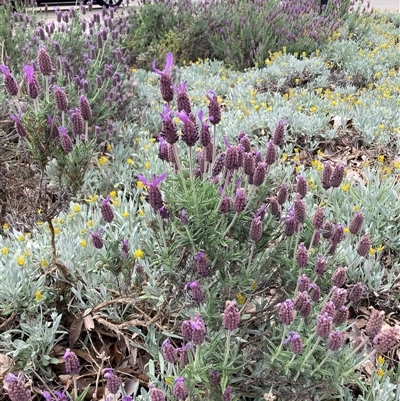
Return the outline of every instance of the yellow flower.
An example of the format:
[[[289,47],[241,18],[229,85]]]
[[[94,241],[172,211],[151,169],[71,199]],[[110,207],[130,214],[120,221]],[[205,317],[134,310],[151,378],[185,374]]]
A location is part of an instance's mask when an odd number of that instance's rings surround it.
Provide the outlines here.
[[[1,251],[2,254],[4,255],[8,254],[9,250],[7,247],[3,247]]]
[[[119,204],[119,200],[118,199],[114,199],[112,202],[113,206],[118,206]]]
[[[282,153],[281,160],[283,162],[285,162],[286,161],[288,157],[286,153]]]
[[[46,259],[42,259],[41,262],[41,266],[44,270],[44,268],[48,267],[48,263]]]
[[[134,165],[134,161],[130,158],[129,159],[128,157],[127,162],[129,165]]]
[[[58,235],[60,232],[60,228],[59,227],[55,227],[54,230],[55,235]]]
[[[376,249],[374,248],[370,248],[369,253],[371,255],[375,255],[376,251]]]
[[[400,169],[400,161],[396,161],[394,164],[394,165],[396,169]]]
[[[155,143],[156,139],[156,137],[155,139],[154,137],[150,139],[151,144],[152,143]]]
[[[142,259],[144,256],[144,252],[142,250],[138,249],[139,250],[135,250],[134,253],[134,257],[137,259]]]
[[[93,228],[94,224],[93,220],[89,220],[87,223],[87,225],[89,228]]]
[[[4,223],[2,227],[4,231],[5,230],[8,230],[9,229],[9,225],[6,223]]]
[[[85,198],[85,201],[89,203],[93,203],[97,201],[98,197],[98,195],[93,195],[89,198]]]
[[[343,192],[347,192],[348,191],[350,187],[350,183],[342,183],[340,187],[341,188]]]
[[[378,252],[380,252],[384,250],[385,248],[385,246],[384,245],[380,245],[377,249]]]
[[[317,111],[317,107],[316,106],[312,106],[310,109],[311,112],[313,113]]]
[[[59,224],[64,224],[65,222],[66,221],[62,218],[59,219]]]
[[[78,204],[74,204],[72,208],[73,212],[75,213],[79,213],[81,210],[81,206]]]
[[[111,191],[109,194],[111,198],[115,198],[117,196],[116,191]]]
[[[107,157],[103,155],[104,156],[99,157],[98,162],[99,166],[101,166],[106,163],[108,162],[108,158]]]
[[[353,209],[355,212],[359,211],[359,206],[357,205],[356,204],[353,208]]]
[[[385,373],[383,369],[379,368],[377,371],[377,375],[380,379],[383,375],[384,376]]]
[[[123,217],[128,217],[129,216],[129,212],[128,211],[124,211],[122,214]]]
[[[246,300],[246,298],[242,295],[244,294],[238,293],[236,297],[238,305],[242,306],[243,305],[245,304]]]
[[[379,365],[383,365],[385,362],[385,358],[383,356],[379,355],[377,358],[377,362]]]
[[[293,158],[293,161],[298,162],[299,160],[299,156],[295,155]]]
[[[86,240],[82,240],[81,239],[80,244],[82,247],[86,247],[87,245],[87,241]]]
[[[143,217],[145,214],[145,212],[141,209],[138,211],[138,215],[141,217]]]
[[[72,213],[71,213],[66,216],[69,218],[73,218],[74,214]]]
[[[257,284],[256,280],[253,280],[251,286],[252,289],[255,290],[257,289]]]
[[[150,169],[151,168],[151,164],[150,163],[146,161],[144,165],[144,166],[146,169]]]
[[[383,163],[384,161],[385,156],[383,155],[378,155],[377,160],[379,163]]]
[[[40,302],[43,298],[42,292],[40,291],[36,291],[35,294],[35,300],[38,302]]]
[[[111,144],[107,144],[106,147],[106,149],[108,152],[112,150],[112,145]]]
[[[166,376],[164,379],[165,383],[169,386],[171,386],[174,382],[174,381],[173,377],[169,376]],[[197,65],[197,62],[196,63]]]
[[[26,259],[24,255],[20,255],[16,256],[16,261],[19,266],[23,266],[25,263]]]
[[[142,189],[144,186],[143,182],[141,181],[137,181],[136,187],[139,189]]]
[[[311,190],[315,190],[316,189],[316,185],[314,183],[312,179],[308,179],[307,181],[308,185],[309,186]]]
[[[351,232],[350,231],[348,227],[344,227],[346,228],[343,228],[343,232],[347,234],[347,233]]]
[[[25,236],[26,235],[22,234],[17,237],[18,241],[23,242],[25,240]]]
[[[295,169],[296,173],[300,173],[301,170],[301,166],[296,166]]]

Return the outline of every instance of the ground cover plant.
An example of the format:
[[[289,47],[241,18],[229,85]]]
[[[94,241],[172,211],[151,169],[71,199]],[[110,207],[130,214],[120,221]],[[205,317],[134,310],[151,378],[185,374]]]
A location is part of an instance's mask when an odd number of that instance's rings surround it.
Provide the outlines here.
[[[202,60],[177,68],[173,52],[163,52],[150,62],[151,71],[126,66],[127,58],[113,38],[114,27],[123,36],[130,25],[114,10],[104,10],[85,24],[96,33],[93,57],[88,53],[91,39],[81,34],[85,6],[60,16],[65,21],[43,40],[36,33],[53,29],[46,25],[26,24],[26,51],[17,62],[5,57],[2,61],[4,118],[1,124],[1,153],[9,156],[1,166],[5,184],[2,194],[2,228],[0,240],[0,343],[2,396],[15,400],[35,398],[48,400],[96,398],[150,400],[178,399],[247,400],[343,399],[350,400],[399,400],[398,345],[399,338],[398,299],[400,237],[397,229],[400,162],[398,158],[399,100],[398,29],[400,18],[397,14],[355,15],[311,54],[289,52],[287,47],[267,55],[262,65],[239,72],[218,61]],[[71,68],[86,60],[79,83],[61,69],[43,67],[56,64],[58,53],[49,51],[57,31],[65,29],[72,33],[58,38],[62,55],[74,44]],[[122,94],[131,96],[117,107],[105,107],[120,83]],[[23,11],[8,23],[25,18]],[[85,92],[84,75],[92,91]],[[97,88],[106,92],[97,97]]]

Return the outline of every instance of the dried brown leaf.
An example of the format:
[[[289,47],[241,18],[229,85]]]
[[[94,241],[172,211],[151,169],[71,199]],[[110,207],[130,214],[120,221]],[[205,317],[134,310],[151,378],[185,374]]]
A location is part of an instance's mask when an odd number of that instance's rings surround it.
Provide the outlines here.
[[[82,330],[83,320],[82,318],[76,318],[74,317],[71,323],[69,330],[69,348],[73,348],[76,342],[79,338]]]

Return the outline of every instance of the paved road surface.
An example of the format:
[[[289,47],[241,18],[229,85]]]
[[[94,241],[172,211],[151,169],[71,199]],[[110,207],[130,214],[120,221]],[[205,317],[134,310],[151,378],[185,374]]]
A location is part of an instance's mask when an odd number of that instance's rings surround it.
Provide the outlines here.
[[[371,7],[375,9],[384,10],[396,11],[400,11],[400,0],[370,0]],[[364,1],[365,3],[368,1]]]

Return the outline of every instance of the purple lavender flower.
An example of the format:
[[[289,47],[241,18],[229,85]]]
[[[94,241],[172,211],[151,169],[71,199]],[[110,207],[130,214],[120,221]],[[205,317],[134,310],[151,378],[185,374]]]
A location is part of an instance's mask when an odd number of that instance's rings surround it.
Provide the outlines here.
[[[332,301],[335,306],[336,309],[343,307],[347,299],[347,290],[345,289],[340,288],[336,287],[333,287],[330,299],[330,301]]]
[[[232,330],[236,329],[239,325],[240,321],[240,314],[235,301],[228,301],[230,300],[226,301],[225,308],[223,316],[223,325],[226,330]]]
[[[349,231],[353,234],[358,234],[361,229],[364,219],[364,214],[360,211],[358,211],[353,217],[349,225]]]
[[[281,208],[276,197],[273,197],[269,198],[269,210],[272,216],[277,217],[275,218],[279,219],[281,215]]]
[[[50,115],[46,115],[47,121],[50,127],[50,138],[54,139],[59,137],[60,135],[59,129],[58,128],[55,122]]]
[[[328,315],[328,313],[324,313],[317,316],[317,323],[316,332],[318,336],[324,338],[328,338],[331,331],[332,330],[333,320],[332,316]]]
[[[334,331],[336,332],[332,332],[329,334],[328,345],[329,350],[334,351],[335,351],[339,349],[343,346],[344,339],[344,335],[342,331]]]
[[[11,73],[8,67],[4,65],[0,65],[0,72],[4,74],[4,83],[6,90],[10,96],[15,96],[18,94],[18,87],[17,83],[15,79]]]
[[[26,131],[22,123],[22,113],[21,109],[18,113],[18,116],[13,115],[15,114],[10,113],[10,117],[14,122],[14,126],[16,131],[20,137],[26,137],[27,135]]]
[[[284,183],[280,185],[276,198],[278,203],[281,205],[282,205],[287,201],[288,197],[288,186]]]
[[[264,183],[267,172],[267,164],[263,162],[259,162],[261,163],[258,163],[254,170],[253,183],[253,185],[258,186],[260,186]]]
[[[165,396],[162,391],[156,388],[152,385],[150,387],[150,400],[153,401],[165,401]]]
[[[377,353],[381,354],[385,354],[389,351],[399,342],[400,338],[400,326],[393,326],[389,328],[382,330],[374,337],[373,341],[373,345]]]
[[[218,100],[217,94],[212,90],[208,90],[206,94],[207,99],[208,97],[209,103],[208,107],[209,115],[209,120],[213,125],[217,125],[221,120],[221,108],[219,103]]]
[[[385,317],[385,313],[386,312],[373,309],[370,317],[368,321],[365,329],[365,333],[369,336],[371,337],[375,337],[380,331],[382,327]]]
[[[357,247],[357,254],[363,257],[367,256],[370,250],[371,246],[371,242],[370,238],[368,234],[365,234],[360,240]]]
[[[186,144],[187,146],[191,147],[195,145],[198,138],[198,136],[197,129],[195,125],[190,119],[185,110],[181,111],[183,112],[177,112],[175,113],[178,118],[183,122],[182,135],[182,139]]]
[[[168,209],[164,204],[159,210],[159,214],[162,219],[169,219],[170,217],[170,213]]]
[[[189,357],[188,352],[190,348],[190,346],[184,345],[182,347],[178,348],[180,364],[181,367],[184,367],[189,364]]]
[[[297,355],[301,353],[303,349],[304,346],[300,336],[297,332],[291,330],[288,334],[288,338],[284,341],[284,345],[290,343],[290,349],[293,353]]]
[[[314,283],[311,283],[309,286],[310,290],[311,288],[310,297],[313,302],[317,302],[320,300],[321,296],[321,290],[319,286]]]
[[[284,141],[285,127],[285,126],[287,123],[285,120],[281,119],[278,122],[277,126],[275,128],[272,138],[273,143],[278,146],[282,145]]]
[[[333,317],[333,323],[337,325],[338,325],[342,324],[346,322],[349,316],[349,310],[347,307],[343,306],[336,310],[335,311]]]
[[[335,188],[339,187],[343,179],[344,175],[344,166],[340,161],[335,167],[332,172],[330,179],[330,186]]]
[[[252,241],[256,242],[260,240],[262,236],[263,231],[262,222],[260,217],[254,217],[251,223],[250,228],[249,236]]]
[[[25,74],[25,76],[27,80],[27,92],[29,96],[33,99],[36,99],[38,96],[40,91],[40,87],[34,73],[34,69],[33,65],[24,65],[23,70]]]
[[[355,284],[350,291],[349,296],[349,300],[355,304],[359,302],[362,297],[364,289],[364,287],[363,283],[359,282]]]
[[[224,392],[222,396],[222,401],[231,401],[232,397],[232,389],[231,387],[227,387]]]
[[[175,398],[175,399],[183,401],[188,397],[188,391],[184,383],[185,381],[186,380],[182,377],[178,377],[175,382],[173,389],[173,395]]]
[[[104,244],[101,234],[103,230],[101,229],[100,229],[96,232],[89,232],[89,233],[91,236],[92,243],[95,248],[99,249],[103,248]]]
[[[211,369],[209,373],[210,373],[210,382],[211,386],[217,387],[220,385],[221,377],[220,373],[217,371],[213,369]]]
[[[172,145],[177,142],[179,137],[178,138],[177,128],[173,120],[172,113],[172,112],[168,104],[165,104],[163,113],[159,113],[162,118],[162,133],[165,139],[168,144]]]
[[[81,137],[79,136],[84,133],[84,121],[81,112],[79,108],[74,109],[76,110],[72,110],[71,109],[70,114],[72,129],[73,134],[77,137]]]
[[[254,157],[252,153],[244,153],[243,157],[243,161],[242,164],[243,170],[246,175],[253,175],[255,170],[255,162]]]
[[[194,319],[191,321],[192,335],[192,340],[193,344],[198,345],[200,345],[204,343],[206,334],[206,327],[204,322],[199,315],[196,315]]]
[[[201,125],[200,136],[199,134],[200,140],[200,142],[203,147],[208,147],[211,143],[211,142],[210,126],[204,122],[203,117],[203,110],[198,111],[198,117],[200,121]]]
[[[184,208],[181,212],[180,219],[181,225],[184,226],[188,225],[189,222],[186,211]]]
[[[307,292],[310,287],[310,281],[309,277],[305,274],[302,274],[298,279],[298,290],[299,292],[303,292],[305,291]]]
[[[308,264],[308,253],[307,249],[304,244],[305,243],[300,243],[300,244],[296,252],[295,258],[297,266],[300,267],[306,267]]]
[[[167,141],[160,135],[157,136],[157,137],[159,144],[158,152],[158,156],[160,160],[168,162],[170,161],[169,156],[169,147]]]
[[[80,367],[80,363],[78,358],[75,353],[68,348],[65,352],[63,356],[63,357],[65,364],[65,373],[70,374],[74,375],[79,373]]]
[[[82,117],[84,121],[88,121],[91,119],[92,115],[92,110],[88,101],[86,97],[82,95],[79,100],[79,107]]]
[[[316,274],[321,276],[325,274],[326,270],[326,259],[320,254],[318,254],[314,269]]]
[[[229,212],[231,208],[231,199],[225,195],[223,195],[223,198],[220,205],[220,212],[223,214],[225,214]]]
[[[243,133],[243,137],[242,135],[239,140],[239,144],[243,147],[244,152],[249,153],[251,153],[251,145],[249,137],[242,131],[240,132]]]
[[[127,239],[122,239],[121,244],[121,255],[124,259],[125,258],[128,256],[129,252],[129,240]]]
[[[223,169],[225,165],[226,152],[221,152],[216,158],[212,169],[211,176],[214,177],[218,176],[218,174],[220,174]]]
[[[67,111],[68,107],[68,100],[64,90],[64,88],[53,85],[56,107],[61,111]]]
[[[337,287],[341,287],[345,284],[346,280],[346,274],[347,268],[345,267],[337,267],[333,273],[331,279],[332,285]]]
[[[158,70],[156,67],[156,60],[153,61],[152,66],[153,70],[160,76],[160,88],[162,99],[166,102],[172,102],[174,94],[173,87],[173,82],[171,77],[169,73],[173,64],[173,57],[172,53],[168,52],[166,56],[166,60],[165,67],[163,71]]]
[[[196,280],[185,285],[185,290],[190,289],[191,291],[192,300],[198,303],[202,302],[204,300],[205,296],[200,285]]]
[[[192,341],[192,337],[193,329],[192,331],[191,321],[187,320],[186,320],[182,322],[181,329],[182,336],[184,340],[184,341],[188,342]]]
[[[304,201],[299,194],[296,194],[296,196],[293,203],[294,217],[295,218],[296,222],[301,224],[305,222],[306,218],[306,205]]]
[[[209,275],[210,273],[209,267],[208,267],[206,254],[203,252],[198,252],[195,256],[196,266],[196,270],[198,274],[202,277],[205,277]]]
[[[7,384],[7,389],[8,395],[11,401],[29,401],[31,394],[29,388],[25,386],[25,382],[22,374],[19,374],[17,378],[14,374],[8,373],[3,381]]]
[[[69,153],[72,152],[73,148],[73,144],[71,139],[67,133],[67,129],[64,127],[59,127],[60,141],[62,147],[65,153]]]
[[[104,377],[106,380],[106,387],[110,394],[117,394],[119,390],[120,386],[120,381],[118,377],[111,368],[107,368],[103,370]]]
[[[180,111],[185,110],[188,116],[191,112],[191,105],[189,97],[186,91],[187,87],[187,81],[185,81],[178,86],[180,87],[176,87],[174,86],[173,88],[177,94],[177,106],[179,113]]]
[[[241,188],[240,183],[240,179],[238,182],[238,187],[236,191],[236,196],[235,198],[233,207],[236,213],[240,213],[241,212],[245,209],[247,200],[246,199],[246,194],[243,188]]]
[[[325,313],[329,314],[328,315],[333,317],[336,310],[336,308],[333,302],[332,301],[328,301],[321,307],[320,314],[322,315]]]
[[[331,186],[332,164],[331,166],[330,162],[326,162],[325,161],[321,179],[322,187],[326,190],[330,188]]]
[[[318,230],[322,229],[325,216],[324,211],[324,209],[320,207],[317,207],[314,213],[312,221],[312,225],[314,229],[314,230]]]
[[[284,219],[284,231],[285,235],[289,237],[294,235],[297,231],[298,227],[298,225],[294,217],[294,213],[290,211]]]
[[[174,364],[176,362],[177,358],[177,350],[171,343],[170,339],[169,338],[165,340],[164,341],[161,347],[163,356],[166,362]]]
[[[38,60],[39,70],[44,76],[48,76],[51,75],[53,68],[51,59],[49,54],[46,49],[42,44],[39,48],[38,56]]]
[[[292,323],[294,319],[294,310],[293,306],[294,306],[293,302],[289,299],[287,299],[287,300],[281,303],[276,305],[279,309],[279,316],[281,321],[284,325],[288,325]]]
[[[106,222],[111,223],[114,218],[114,213],[110,204],[111,196],[109,195],[102,201],[101,206],[101,214],[103,218]]]
[[[272,165],[276,160],[277,154],[277,152],[274,144],[272,140],[270,140],[267,145],[267,147],[265,161],[268,166]]]
[[[298,175],[297,178],[296,189],[296,193],[299,194],[300,198],[302,199],[306,196],[308,187],[306,179],[301,175]]]
[[[165,173],[157,177],[153,174],[153,180],[149,181],[141,175],[137,174],[137,178],[147,186],[148,194],[149,199],[148,200],[154,211],[157,213],[163,205],[162,195],[158,186],[166,177]]]

